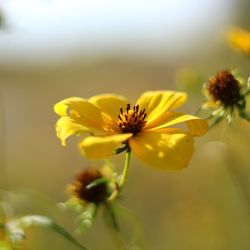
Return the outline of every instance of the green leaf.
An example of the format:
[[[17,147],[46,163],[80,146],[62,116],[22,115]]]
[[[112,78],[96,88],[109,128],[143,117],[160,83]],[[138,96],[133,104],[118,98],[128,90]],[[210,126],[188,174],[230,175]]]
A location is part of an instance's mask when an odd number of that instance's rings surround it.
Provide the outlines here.
[[[77,241],[76,241],[74,237],[64,229],[62,227],[55,223],[54,222],[51,226],[51,228],[61,235],[62,236],[68,240],[79,248],[85,250],[87,250],[87,248],[83,246]]]
[[[28,215],[23,217],[22,217],[17,221],[21,224],[18,225],[22,227],[20,228],[24,228],[32,226],[43,226],[51,228],[53,230],[69,241],[80,249],[87,250],[87,248],[83,246],[77,241],[75,240],[73,236],[60,226],[47,217],[38,215]]]
[[[209,125],[209,129],[210,129],[219,123],[222,119],[224,115],[222,116],[218,116],[214,118],[213,122]]]
[[[115,150],[115,154],[119,154],[127,150],[128,150],[128,145],[127,143],[124,147],[118,148]]]
[[[104,177],[100,178],[99,178],[93,181],[86,186],[87,189],[90,189],[99,185],[110,182],[110,180]]]
[[[239,113],[240,117],[248,121],[250,121],[250,113],[249,113],[244,110],[239,110]]]
[[[104,205],[106,205],[106,207],[110,220],[111,224],[114,230],[115,229],[117,231],[121,230],[119,228],[119,227],[115,211],[113,205],[113,203],[108,202]]]

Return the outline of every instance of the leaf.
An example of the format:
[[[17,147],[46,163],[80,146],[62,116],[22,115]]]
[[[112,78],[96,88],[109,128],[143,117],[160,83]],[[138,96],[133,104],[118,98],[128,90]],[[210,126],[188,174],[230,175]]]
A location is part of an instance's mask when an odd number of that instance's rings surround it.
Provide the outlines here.
[[[120,231],[117,219],[116,214],[114,210],[113,204],[109,202],[108,202],[104,205],[106,205],[106,207],[110,220],[112,226],[116,231]]]
[[[22,217],[17,221],[21,224],[18,225],[24,228],[32,226],[43,226],[48,227],[52,229],[59,234],[76,246],[81,249],[86,250],[87,250],[87,248],[83,246],[77,241],[76,241],[74,237],[63,228],[57,224],[47,217],[38,215],[29,215]]]
[[[145,234],[143,226],[140,220],[136,214],[132,211],[122,205],[118,203],[114,203],[115,207],[114,206],[117,216],[119,217],[119,221],[121,221],[121,224],[126,223],[128,224],[126,228],[127,230],[131,232],[132,239],[131,237],[131,239],[126,241],[126,242],[131,241],[133,242],[131,242],[135,249],[143,249],[145,248],[144,244],[145,240]]]
[[[128,150],[128,145],[127,143],[124,147],[118,148],[115,150],[115,154],[119,154],[127,150]]]
[[[240,117],[248,121],[250,121],[250,113],[247,112],[243,110],[239,110],[239,113]]]
[[[99,178],[93,181],[86,186],[87,189],[90,189],[99,185],[110,182],[110,180],[104,177],[100,178]]]

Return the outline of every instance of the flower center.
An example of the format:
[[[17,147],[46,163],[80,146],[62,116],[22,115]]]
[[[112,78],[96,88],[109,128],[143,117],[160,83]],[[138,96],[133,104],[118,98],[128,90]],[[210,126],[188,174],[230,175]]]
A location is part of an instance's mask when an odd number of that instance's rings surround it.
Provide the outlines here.
[[[207,86],[207,89],[210,95],[213,97],[214,101],[221,101],[224,105],[225,107],[232,106],[238,102],[241,98],[240,91],[240,86],[238,81],[237,81],[229,70],[223,70],[213,77],[209,79]]]
[[[107,199],[108,195],[108,189],[106,183],[103,183],[91,188],[92,189],[87,189],[87,185],[91,183],[91,182],[103,177],[103,176],[98,170],[90,168],[88,168],[78,174],[75,179],[70,188],[71,192],[72,195],[75,196],[81,200],[89,202],[92,202],[96,204],[103,202]]]
[[[136,134],[140,132],[145,125],[146,123],[146,119],[145,121],[146,116],[145,109],[141,110],[140,111],[139,105],[134,106],[132,110],[130,104],[127,104],[126,111],[122,111],[124,110],[121,108],[120,109],[120,113],[118,116],[119,120],[118,121],[118,125],[120,128],[122,133],[131,133]]]

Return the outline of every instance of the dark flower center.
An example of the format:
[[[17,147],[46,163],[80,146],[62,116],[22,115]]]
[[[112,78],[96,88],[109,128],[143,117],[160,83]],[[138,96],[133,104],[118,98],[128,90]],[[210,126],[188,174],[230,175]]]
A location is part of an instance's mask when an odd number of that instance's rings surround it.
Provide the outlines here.
[[[89,168],[79,173],[72,184],[71,189],[73,196],[75,196],[80,199],[88,202],[92,202],[96,204],[103,202],[108,198],[108,190],[107,185],[106,183],[102,183],[88,189],[87,188],[88,185],[95,180],[102,178],[103,176],[99,171],[93,168]]]
[[[130,104],[127,104],[126,110],[124,112],[122,108],[120,108],[120,113],[118,116],[119,120],[118,121],[118,125],[121,130],[122,133],[131,133],[136,134],[140,132],[145,125],[146,123],[146,119],[145,121],[146,116],[145,109],[141,110],[140,111],[139,105],[134,106],[132,110]]]
[[[209,79],[206,87],[209,93],[215,101],[221,101],[225,107],[232,106],[236,104],[241,98],[240,89],[240,85],[239,83],[232,74],[229,70],[223,70],[218,73],[214,76]]]

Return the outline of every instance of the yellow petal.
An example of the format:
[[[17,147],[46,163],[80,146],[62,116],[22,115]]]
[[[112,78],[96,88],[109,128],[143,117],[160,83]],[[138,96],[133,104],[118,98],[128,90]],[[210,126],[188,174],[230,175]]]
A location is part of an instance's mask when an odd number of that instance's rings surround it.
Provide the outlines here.
[[[207,132],[208,128],[208,123],[204,120],[198,117],[192,115],[179,113],[173,112],[167,112],[161,119],[161,123],[155,129],[170,127],[171,126],[185,122],[187,124],[190,134],[194,136],[201,136],[203,135]],[[148,125],[147,129],[151,128]]]
[[[232,27],[228,32],[228,40],[231,45],[237,49],[238,49],[247,54],[250,54],[250,32],[241,28],[237,27]]]
[[[131,148],[133,153],[140,159],[147,164],[159,169],[172,171],[181,169],[186,167],[194,151],[193,139],[191,135],[179,129],[169,129],[171,128],[157,131],[149,131],[138,135],[129,139],[129,144]]]
[[[131,133],[127,134],[119,134],[107,136],[100,137],[92,136],[85,138],[79,145],[81,151],[83,155],[89,158],[96,159],[103,159],[108,158],[113,154],[115,153],[115,149],[122,143],[128,140],[132,135]]]
[[[69,117],[65,116],[67,117],[62,117],[57,121],[56,126],[56,130],[58,138],[61,140],[63,146],[64,144],[64,147],[66,143],[65,142],[68,137],[75,134],[76,135],[83,132],[89,132],[90,130],[90,129],[81,125],[77,119],[73,119]]]
[[[104,112],[112,118],[112,120],[117,121],[119,113],[120,113],[120,108],[125,108],[128,103],[128,102],[123,96],[111,94],[99,94],[101,95],[97,95],[90,98],[89,101],[90,102],[97,106],[100,110]]]
[[[181,92],[169,91],[149,91],[144,93],[143,93],[141,97],[138,99],[137,104],[139,104],[142,111],[145,107],[145,109],[147,116],[146,115],[147,124],[151,126],[151,123],[157,123],[158,119],[166,112],[171,109],[175,109],[182,105],[185,101],[187,97],[185,93]]]
[[[83,126],[97,129],[102,129],[105,124],[105,118],[103,113],[96,106],[84,99],[76,97],[72,97],[64,100],[58,103],[54,106],[54,110],[58,115],[63,116],[71,116],[76,117],[80,119]]]

